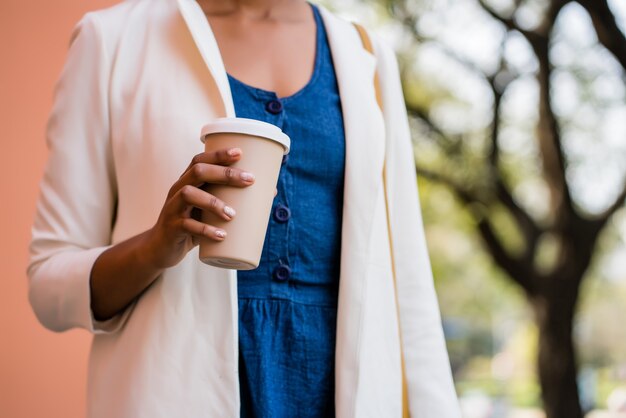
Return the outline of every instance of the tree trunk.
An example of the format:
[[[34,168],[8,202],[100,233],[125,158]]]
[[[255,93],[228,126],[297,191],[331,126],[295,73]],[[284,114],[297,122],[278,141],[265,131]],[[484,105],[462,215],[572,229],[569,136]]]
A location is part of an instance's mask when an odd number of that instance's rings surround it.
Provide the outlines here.
[[[582,418],[583,414],[580,404],[577,383],[577,364],[575,350],[572,337],[572,328],[578,289],[573,283],[563,280],[558,280],[561,288],[555,292],[545,292],[552,295],[543,295],[533,296],[531,300],[539,330],[538,355],[538,369],[539,379],[542,391],[542,398],[547,418]],[[575,289],[567,289],[575,286]]]

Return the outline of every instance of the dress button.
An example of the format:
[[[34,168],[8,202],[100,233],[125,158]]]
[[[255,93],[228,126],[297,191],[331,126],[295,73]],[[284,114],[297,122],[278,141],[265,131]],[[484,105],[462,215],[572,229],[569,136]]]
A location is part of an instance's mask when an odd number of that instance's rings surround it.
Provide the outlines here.
[[[290,217],[291,213],[289,208],[281,204],[280,204],[275,207],[274,212],[274,217],[276,221],[283,223],[287,221]]]
[[[285,281],[289,279],[291,272],[291,268],[287,265],[283,264],[278,266],[274,269],[273,275],[275,279],[281,281]]]
[[[282,164],[284,164],[288,161],[289,157],[289,154],[284,154],[282,158]]]
[[[281,112],[283,107],[281,102],[278,100],[271,100],[266,103],[266,110],[270,112],[270,113],[277,114]]]

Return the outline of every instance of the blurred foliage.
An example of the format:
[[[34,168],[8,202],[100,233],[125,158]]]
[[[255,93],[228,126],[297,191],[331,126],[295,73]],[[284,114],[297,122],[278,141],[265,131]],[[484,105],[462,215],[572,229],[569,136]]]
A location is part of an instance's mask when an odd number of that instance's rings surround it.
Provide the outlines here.
[[[535,75],[538,64],[524,36],[506,31],[473,0],[418,0],[400,3],[407,9],[397,12],[398,0],[368,0],[361,20],[367,20],[392,42],[397,52],[407,107],[418,112],[410,117],[417,165],[477,190],[490,189],[489,151],[491,147],[494,96],[484,75],[493,76],[495,89],[502,93],[499,120],[499,170],[517,202],[541,225],[554,221],[549,206],[549,192],[542,170],[536,138],[538,90]],[[540,401],[535,362],[538,335],[524,293],[495,265],[476,232],[476,212],[486,216],[509,253],[516,255],[526,250],[524,237],[507,209],[499,205],[464,207],[445,185],[419,177],[419,188],[428,242],[452,365],[460,395],[478,390],[495,398],[504,396],[515,406],[538,406]],[[578,210],[589,215],[602,209],[617,195],[626,162],[625,124],[626,112],[625,74],[610,54],[598,43],[588,17],[574,2],[559,14],[551,42],[553,105],[562,135],[568,163],[566,175]],[[618,319],[626,316],[626,215],[618,213],[600,236],[593,260],[583,283],[574,330],[580,363],[591,372],[586,379],[596,403],[602,407],[610,391],[626,380],[626,332]],[[519,24],[528,30],[536,27],[549,2],[545,1],[489,1],[503,15],[521,6]],[[548,273],[554,269],[561,250],[560,238],[548,231],[540,236],[534,263],[538,271]],[[407,13],[417,17],[414,32],[393,18]]]
[[[326,6],[371,27],[384,36],[396,49],[407,107],[415,112],[409,112],[417,165],[469,186],[475,191],[489,190],[491,176],[488,157],[491,147],[494,92],[502,93],[498,122],[499,172],[517,202],[541,226],[554,222],[548,185],[543,174],[537,135],[539,89],[535,77],[539,65],[531,47],[520,33],[507,30],[481,8],[477,0],[362,0],[322,1]],[[420,176],[418,182],[428,243],[451,361],[459,394],[481,392],[521,407],[540,405],[540,392],[536,376],[537,329],[524,293],[494,263],[476,231],[477,214],[488,218],[497,236],[511,255],[523,253],[526,243],[509,211],[499,205],[463,205],[445,185]],[[589,18],[580,5],[573,1],[559,13],[550,42],[552,105],[557,118],[568,163],[565,174],[577,209],[585,215],[599,212],[618,195],[626,164],[626,75],[611,54],[599,44]],[[610,391],[626,382],[626,329],[619,320],[626,317],[626,213],[618,212],[601,234],[581,291],[573,330],[581,366],[581,402],[585,405],[588,391],[595,405],[604,406]],[[548,0],[495,0],[486,2],[504,16],[517,7],[517,23],[528,31],[537,27],[549,4]],[[547,231],[541,235],[533,264],[539,272],[548,273],[554,269],[561,249],[560,237]],[[613,0],[612,4],[623,30],[626,25],[626,6]],[[396,18],[405,14],[416,17],[413,28]],[[490,86],[485,74],[494,81]]]

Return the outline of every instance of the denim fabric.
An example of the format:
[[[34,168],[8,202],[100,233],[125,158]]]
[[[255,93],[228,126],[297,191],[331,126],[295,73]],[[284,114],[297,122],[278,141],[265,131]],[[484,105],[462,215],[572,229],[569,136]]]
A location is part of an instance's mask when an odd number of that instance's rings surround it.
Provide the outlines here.
[[[309,2],[317,25],[315,64],[312,77],[302,89],[290,96],[278,98],[277,93],[248,85],[228,74],[237,116],[265,121],[280,127],[291,139],[291,151],[283,160],[259,267],[253,270],[238,271],[239,315],[240,384],[242,405],[241,417],[268,418],[319,418],[334,417],[334,356],[341,239],[345,150],[343,121],[339,93],[326,33],[320,13],[315,4]]]

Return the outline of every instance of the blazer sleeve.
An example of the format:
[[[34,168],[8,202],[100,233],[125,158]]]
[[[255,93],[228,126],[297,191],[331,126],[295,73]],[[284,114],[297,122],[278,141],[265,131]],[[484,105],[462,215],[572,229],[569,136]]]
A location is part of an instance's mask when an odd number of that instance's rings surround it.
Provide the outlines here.
[[[396,55],[392,47],[376,34],[372,34],[372,42],[378,64],[386,134],[386,175],[390,223],[395,263],[398,307],[408,395],[410,416],[417,418],[460,418],[461,414],[452,376],[426,242],[419,198],[412,141]]]
[[[72,34],[67,58],[63,70],[55,88],[53,105],[46,129],[48,157],[40,184],[31,236],[27,274],[29,282],[29,302],[40,323],[50,330],[59,332],[77,327],[96,333],[110,333],[119,330],[130,313],[130,306],[109,320],[95,321],[90,306],[90,271],[97,257],[111,245],[111,233],[115,210],[117,193],[110,141],[108,102],[107,94],[110,64],[106,49],[98,28],[96,17],[89,12],[76,25]]]

